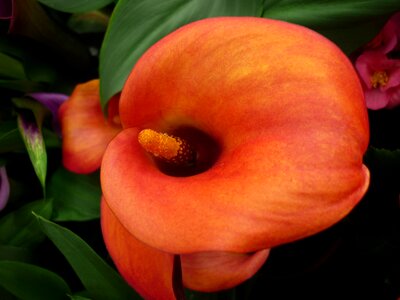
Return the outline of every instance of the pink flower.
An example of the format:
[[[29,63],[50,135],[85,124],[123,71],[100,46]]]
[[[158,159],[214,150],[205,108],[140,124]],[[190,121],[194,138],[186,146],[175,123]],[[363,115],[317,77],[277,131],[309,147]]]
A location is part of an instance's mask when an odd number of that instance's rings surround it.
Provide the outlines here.
[[[400,104],[400,59],[390,59],[383,52],[372,51],[367,51],[360,55],[356,61],[356,65],[355,65],[361,79],[365,95],[366,103],[369,109],[375,110],[387,107],[387,108],[391,108]]]
[[[400,104],[400,56],[398,55],[400,51],[400,12],[391,17],[377,36],[369,43],[364,47],[364,51],[356,60],[355,67],[360,77],[365,95],[366,104],[369,109],[376,110],[384,108],[392,108]]]

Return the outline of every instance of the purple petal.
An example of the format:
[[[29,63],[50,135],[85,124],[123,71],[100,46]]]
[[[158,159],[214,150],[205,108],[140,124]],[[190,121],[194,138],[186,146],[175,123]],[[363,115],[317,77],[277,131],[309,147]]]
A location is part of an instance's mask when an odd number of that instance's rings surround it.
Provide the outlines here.
[[[0,19],[8,19],[12,18],[13,12],[13,0],[0,0]]]
[[[6,169],[3,165],[1,168],[0,166],[0,211],[3,210],[6,205],[7,204],[10,192],[10,187],[6,171]]]
[[[51,93],[39,92],[35,93],[31,93],[27,95],[44,105],[51,111],[53,115],[57,115],[59,107],[69,96],[64,94],[56,93]]]
[[[58,117],[58,112],[59,108],[63,102],[67,100],[69,96],[64,94],[58,93],[51,93],[39,92],[35,93],[31,93],[27,95],[39,102],[45,106],[51,111],[53,118],[53,124],[54,130],[60,133],[60,125]]]

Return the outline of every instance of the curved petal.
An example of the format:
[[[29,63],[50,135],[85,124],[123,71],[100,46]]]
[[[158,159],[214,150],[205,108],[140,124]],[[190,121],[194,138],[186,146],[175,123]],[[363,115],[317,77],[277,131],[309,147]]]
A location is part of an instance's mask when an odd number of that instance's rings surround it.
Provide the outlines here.
[[[174,32],[149,49],[136,64],[126,83],[121,96],[120,115],[124,129],[110,144],[103,159],[101,173],[102,189],[110,207],[127,230],[144,243],[170,253],[185,253],[219,251],[246,253],[268,248],[313,234],[330,226],[341,219],[359,202],[369,185],[369,172],[361,162],[369,140],[369,128],[363,93],[359,80],[349,60],[336,46],[323,37],[301,26],[260,18],[210,18],[190,24]],[[221,148],[221,152],[211,168],[197,175],[185,177],[172,177],[161,172],[137,142],[138,129],[149,128],[167,133],[184,126],[193,127],[212,137]]]
[[[386,71],[389,75],[389,81],[387,85],[383,89],[383,90],[391,87],[396,84],[397,80],[396,70],[398,69],[399,65],[399,61],[392,59],[388,59],[383,53],[374,51],[366,51],[358,57],[355,63],[356,70],[357,70],[363,82],[368,89],[372,89],[372,83],[371,78],[375,72]],[[392,77],[392,73],[394,77],[394,81]]]
[[[111,139],[121,130],[120,125],[110,121],[105,118],[101,109],[99,97],[99,80],[93,80],[86,83],[77,85],[70,98],[60,106],[59,114],[61,125],[63,141],[62,147],[63,155],[63,163],[65,167],[71,171],[78,173],[89,173],[94,171],[100,167],[102,157],[107,146]],[[110,105],[112,107],[116,106],[111,102],[118,102],[119,98],[112,98]]]
[[[377,89],[374,89],[370,90],[366,90],[365,93],[366,104],[369,109],[376,110],[381,109],[387,106],[389,102],[389,99],[388,92],[382,92],[381,90]]]
[[[130,234],[121,224],[109,208],[104,198],[101,203],[101,220],[103,235],[107,248],[116,265],[119,272],[128,283],[146,299],[162,300],[175,299],[172,279],[174,255],[162,252],[148,246],[142,243]]]
[[[361,158],[356,145],[344,140],[333,139],[329,144],[323,140],[341,128],[331,132],[323,132],[321,127],[314,131],[298,125],[297,129],[278,128],[274,135],[281,135],[281,129],[285,134],[279,142],[272,133],[221,156],[212,168],[198,175],[187,177],[174,177],[162,174],[137,142],[138,129],[133,128],[124,130],[109,144],[103,159],[101,171],[101,179],[103,192],[110,206],[122,224],[137,238],[154,247],[170,253],[187,253],[205,251],[249,252],[267,248],[307,236],[328,227],[342,218],[355,206],[367,189],[369,181],[369,172],[361,163]],[[342,151],[335,150],[338,146],[343,147]],[[347,160],[354,157],[355,161]]]
[[[269,254],[269,249],[265,249],[252,254],[244,254],[224,252],[207,252],[181,255],[184,285],[189,288],[194,290],[206,292],[212,292],[231,288],[241,283],[254,275],[265,262]]]
[[[378,59],[382,60],[383,55],[378,53],[372,52],[365,52],[358,57],[355,62],[355,67],[364,85],[367,89],[372,89],[372,86],[371,77],[376,70],[373,68],[376,66],[372,66],[370,62],[374,62]]]

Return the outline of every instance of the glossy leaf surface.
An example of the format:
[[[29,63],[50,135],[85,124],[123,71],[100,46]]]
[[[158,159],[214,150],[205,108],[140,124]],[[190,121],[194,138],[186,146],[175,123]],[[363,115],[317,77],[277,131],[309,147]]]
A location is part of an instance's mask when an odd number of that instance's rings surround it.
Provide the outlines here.
[[[63,168],[59,168],[52,176],[49,181],[48,188],[48,196],[52,198],[54,203],[53,220],[60,221],[82,221],[95,219],[99,217],[100,211],[100,202],[101,192],[99,184],[99,179],[97,174],[87,175],[89,176],[76,174],[68,171]]]
[[[140,0],[120,0],[117,5],[113,14],[107,34],[101,50],[100,63],[101,92],[102,104],[103,108],[111,96],[120,91],[127,76],[138,59],[151,45],[169,33],[181,26],[190,22],[204,18],[220,16],[261,16],[262,10],[262,0],[221,0],[217,1],[213,0],[196,0],[192,1],[172,0],[167,1],[149,0],[144,1]]]
[[[50,299],[55,300],[68,299],[67,293],[70,293],[70,289],[64,280],[58,275],[46,269],[37,266],[19,262],[11,261],[0,261],[0,286],[1,286],[22,300],[35,300]]]
[[[80,279],[87,290],[93,298],[98,300],[137,299],[135,293],[123,280],[116,271],[104,262],[101,257],[96,254],[82,239],[69,230],[61,226],[47,220],[40,216],[36,215],[43,231],[63,254],[70,264]]]
[[[1,218],[0,223],[0,244],[13,246],[28,247],[32,246],[43,240],[44,235],[38,226],[36,221],[31,212],[35,212],[43,216],[50,217],[52,208],[52,203],[48,200],[39,200],[27,204],[19,209],[13,211]]]

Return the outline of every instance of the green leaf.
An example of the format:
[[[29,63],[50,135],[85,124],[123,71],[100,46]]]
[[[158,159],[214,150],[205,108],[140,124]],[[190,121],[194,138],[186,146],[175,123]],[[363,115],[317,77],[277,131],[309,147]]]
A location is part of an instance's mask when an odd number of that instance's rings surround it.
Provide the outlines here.
[[[282,20],[314,28],[333,28],[344,27],[376,18],[380,16],[386,16],[400,9],[400,2],[397,0],[383,0],[379,1],[373,0],[335,0],[331,1],[321,0],[305,0],[301,1],[295,0],[284,0],[280,1],[265,1],[265,9],[262,17],[264,17]]]
[[[37,201],[31,202],[20,208],[11,212],[0,219],[0,244],[19,247],[26,247],[28,248],[36,245],[42,241],[44,237],[43,233],[37,223],[31,212],[35,212],[43,216],[50,217],[52,212],[52,204],[50,200],[39,200]]]
[[[56,10],[65,12],[74,13],[85,12],[98,9],[103,7],[113,2],[115,0],[67,0],[69,1],[61,0],[37,0],[40,2]]]
[[[51,177],[47,186],[47,195],[53,199],[53,215],[52,219],[58,221],[85,221],[99,218],[100,212],[100,206],[101,190],[99,182],[99,177],[97,173],[89,175],[81,175],[70,172],[60,167]]]
[[[5,54],[0,52],[0,77],[6,78],[21,79],[25,79],[26,77],[25,73],[24,68],[21,62]]]
[[[69,230],[61,226],[49,221],[36,214],[37,219],[42,227],[43,231],[63,254],[74,270],[93,299],[100,300],[141,299],[124,281],[114,269],[108,265],[79,237]]]
[[[294,0],[284,0],[280,1],[265,1],[265,5],[263,17],[281,20],[306,26],[319,32],[335,42],[345,53],[350,53],[369,41],[376,35],[386,19],[393,13],[400,10],[400,1],[396,0],[384,0],[380,1],[372,0],[335,0],[331,1],[317,0],[306,0],[302,1]]]
[[[181,26],[193,21],[209,17],[222,16],[261,16],[264,0],[194,0],[190,1],[184,0],[170,0],[166,1],[152,0],[120,0],[114,10],[100,53],[100,69],[102,106],[105,107],[109,98],[121,90],[124,83],[133,66],[139,58],[150,46],[169,33]]]
[[[70,289],[64,280],[58,275],[50,271],[37,266],[15,261],[0,261],[0,285],[14,295],[23,300],[37,300],[50,299],[54,300],[61,299],[68,299],[67,293],[70,293]]]

